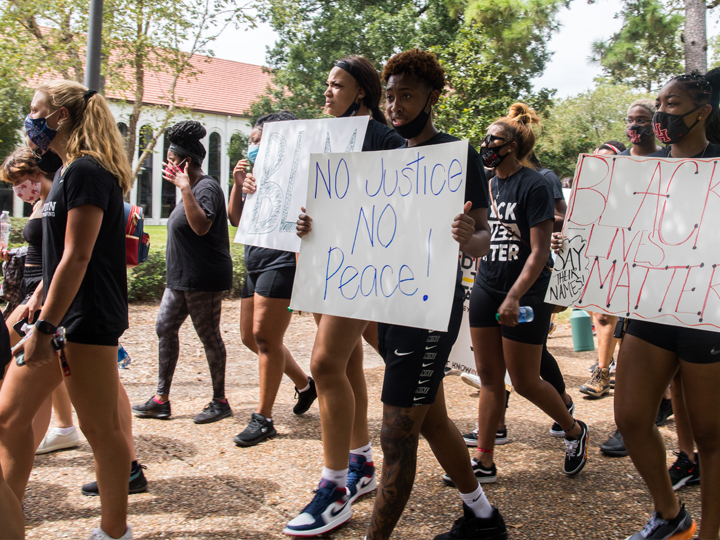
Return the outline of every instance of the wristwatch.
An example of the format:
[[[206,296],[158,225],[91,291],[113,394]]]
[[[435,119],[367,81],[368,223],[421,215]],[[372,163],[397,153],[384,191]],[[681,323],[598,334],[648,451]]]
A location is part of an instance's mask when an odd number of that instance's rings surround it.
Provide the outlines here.
[[[38,320],[34,325],[37,330],[41,333],[47,335],[52,335],[57,331],[57,326],[53,325],[45,320]]]

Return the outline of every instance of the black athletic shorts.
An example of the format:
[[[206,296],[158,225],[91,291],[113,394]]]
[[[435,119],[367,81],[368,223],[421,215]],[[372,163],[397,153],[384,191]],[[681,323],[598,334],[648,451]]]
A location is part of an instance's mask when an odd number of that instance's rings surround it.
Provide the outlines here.
[[[700,364],[710,364],[720,362],[720,333],[709,331],[663,324],[653,322],[630,319],[625,333],[634,336],[660,348],[676,353],[679,359],[689,363]]]
[[[519,302],[520,306],[530,306],[534,312],[534,318],[532,322],[522,323],[514,327],[502,325],[496,320],[496,315],[500,306],[505,299],[506,293],[491,292],[479,285],[476,280],[471,293],[469,312],[469,327],[474,328],[481,328],[500,327],[502,337],[512,341],[536,345],[542,345],[546,342],[551,318],[554,306],[544,302],[544,294],[534,294],[523,296]]]
[[[119,336],[111,335],[104,335],[96,334],[92,335],[74,334],[66,334],[66,341],[74,343],[89,345],[112,346],[118,347],[119,342]]]
[[[42,281],[42,266],[25,266],[23,279],[21,285],[20,291],[23,298],[21,305],[27,304],[35,291]]]
[[[384,404],[397,407],[406,408],[434,403],[441,382],[444,376],[444,369],[459,332],[462,319],[464,298],[455,296],[454,298],[447,332],[436,332],[424,329],[378,323],[378,345],[379,351],[385,362],[385,371],[381,399]]]
[[[241,294],[241,298],[247,298],[257,294],[260,296],[268,298],[287,299],[291,298],[294,279],[296,271],[296,266],[290,267],[283,267],[256,273],[248,273]]]

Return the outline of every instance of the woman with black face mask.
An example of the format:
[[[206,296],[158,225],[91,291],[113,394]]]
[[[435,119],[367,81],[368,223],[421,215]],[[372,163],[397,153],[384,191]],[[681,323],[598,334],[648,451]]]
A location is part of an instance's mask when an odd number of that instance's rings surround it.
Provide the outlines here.
[[[322,431],[324,462],[320,483],[314,499],[283,531],[288,535],[309,536],[329,531],[351,518],[351,506],[359,497],[376,490],[376,478],[367,420],[367,391],[363,365],[362,336],[377,349],[377,323],[328,315],[315,314],[318,330],[311,358],[311,370],[317,389]],[[387,121],[379,106],[382,90],[378,73],[367,59],[357,56],[349,56],[338,61],[329,73],[326,85],[324,113],[337,117],[371,116],[361,151],[389,150],[402,146],[406,141],[386,125]],[[338,512],[323,514],[336,493],[344,492],[346,486],[347,494]],[[303,213],[297,223],[309,224],[311,218]],[[304,225],[298,225],[298,235],[305,236]]]
[[[507,115],[490,126],[481,148],[481,157],[485,167],[495,169],[495,175],[490,181],[491,206],[488,212],[492,234],[490,252],[480,263],[471,297],[469,316],[475,360],[483,389],[480,395],[479,408],[478,450],[473,466],[477,476],[487,482],[494,482],[497,474],[493,457],[496,426],[505,402],[504,376],[506,368],[517,392],[531,401],[558,423],[565,435],[566,455],[563,472],[569,476],[581,472],[587,458],[588,427],[582,422],[576,421],[556,390],[548,383],[539,378],[542,348],[547,335],[552,307],[543,301],[549,281],[551,260],[549,248],[554,216],[553,196],[545,179],[532,168],[528,158],[534,147],[535,136],[531,126],[540,123],[537,114],[523,103],[515,103]],[[534,320],[518,325],[520,306],[530,306],[534,312]]]
[[[659,402],[671,381],[678,373],[684,393],[683,404],[687,410],[691,430],[698,449],[699,464],[703,479],[701,486],[702,520],[699,538],[717,540],[720,530],[720,398],[717,390],[720,385],[720,355],[714,354],[720,347],[720,334],[713,332],[632,319],[628,323],[619,353],[615,394],[615,418],[633,462],[646,483],[654,502],[655,512],[643,531],[631,536],[632,540],[648,539],[691,538],[696,527],[689,514],[674,496],[673,485],[667,472],[665,445],[655,425]],[[651,156],[667,158],[720,158],[720,115],[717,110],[720,99],[720,69],[715,69],[705,75],[689,74],[673,78],[660,90],[653,119],[654,134],[668,146]]]

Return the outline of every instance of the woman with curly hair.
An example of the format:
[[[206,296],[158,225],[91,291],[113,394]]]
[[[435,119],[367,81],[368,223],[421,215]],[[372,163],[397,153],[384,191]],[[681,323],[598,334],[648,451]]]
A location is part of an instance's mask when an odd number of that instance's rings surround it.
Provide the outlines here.
[[[582,422],[576,421],[556,390],[540,377],[540,361],[553,307],[543,301],[549,281],[552,261],[549,250],[554,218],[553,195],[545,179],[532,166],[528,159],[536,142],[532,125],[539,125],[538,115],[525,104],[516,103],[511,106],[507,116],[496,121],[489,127],[481,148],[483,166],[495,169],[495,176],[489,181],[490,201],[488,216],[492,232],[490,251],[480,262],[470,300],[469,320],[476,365],[483,389],[480,396],[477,456],[472,463],[476,476],[483,482],[495,482],[497,473],[493,457],[496,426],[505,405],[505,371],[509,373],[514,388],[559,424],[565,434],[566,454],[563,470],[566,475],[576,475],[584,467],[587,457],[588,427]],[[533,308],[533,321],[518,324],[520,306]]]
[[[215,422],[231,415],[232,411],[225,397],[226,351],[220,329],[220,321],[223,292],[232,288],[232,262],[229,247],[227,215],[223,191],[216,180],[202,171],[206,150],[200,141],[206,136],[206,129],[196,121],[183,121],[166,130],[170,142],[163,177],[180,189],[183,204],[175,207],[168,220],[166,258],[167,273],[166,288],[161,303],[155,328],[159,339],[159,371],[157,392],[146,403],[132,406],[133,412],[137,417],[167,419],[171,414],[169,392],[179,356],[179,329],[189,315],[205,350],[213,386],[213,400],[193,419],[196,424]]]
[[[118,339],[128,327],[127,282],[125,251],[123,194],[128,192],[132,183],[130,168],[123,150],[122,138],[104,97],[76,82],[62,80],[43,83],[36,90],[25,125],[29,139],[43,151],[52,150],[62,159],[63,167],[59,180],[53,183],[42,210],[43,240],[43,308],[33,332],[15,348],[16,362],[11,362],[0,395],[0,462],[9,486],[21,501],[32,468],[34,455],[32,421],[40,407],[63,379],[53,348],[53,335],[63,326],[66,343],[61,356],[66,365],[64,380],[84,434],[93,450],[97,479],[102,491],[100,527],[92,531],[90,540],[132,539],[132,531],[127,522],[128,468],[130,452],[122,427],[117,364]]]

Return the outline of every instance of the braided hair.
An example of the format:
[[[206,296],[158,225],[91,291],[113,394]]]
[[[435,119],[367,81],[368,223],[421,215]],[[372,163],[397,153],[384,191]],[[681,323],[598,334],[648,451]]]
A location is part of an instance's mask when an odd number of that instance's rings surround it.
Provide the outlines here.
[[[682,84],[685,89],[691,97],[695,106],[700,107],[706,104],[711,104],[712,110],[706,121],[706,136],[709,142],[716,144],[720,144],[720,114],[719,110],[720,100],[720,68],[716,68],[703,75],[696,71],[674,77],[668,82],[676,82]]]
[[[190,158],[198,165],[202,165],[207,151],[200,141],[206,136],[206,129],[199,122],[187,120],[176,124],[168,129],[166,134],[170,143],[169,150],[183,158]]]

